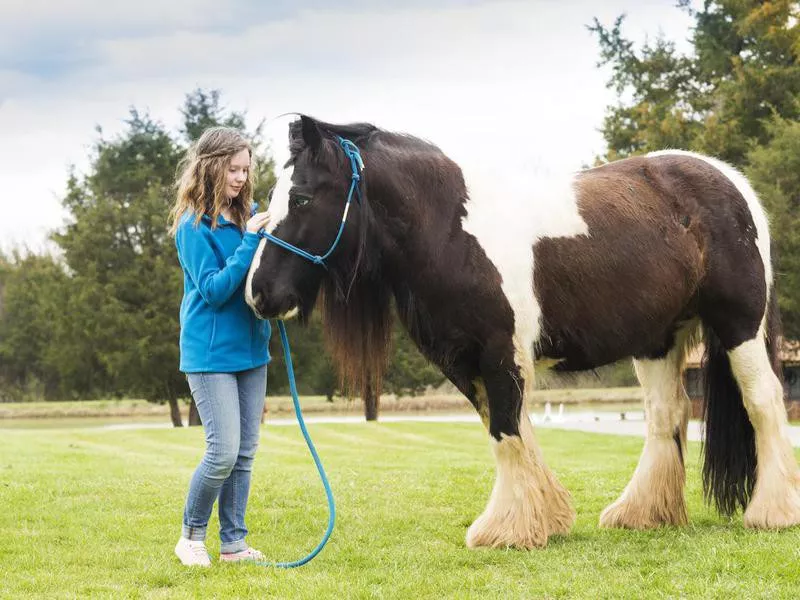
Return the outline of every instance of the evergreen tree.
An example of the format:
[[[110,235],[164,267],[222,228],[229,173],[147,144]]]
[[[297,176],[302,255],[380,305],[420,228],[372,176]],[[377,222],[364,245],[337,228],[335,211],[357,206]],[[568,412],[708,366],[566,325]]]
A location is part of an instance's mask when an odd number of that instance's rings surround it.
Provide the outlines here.
[[[773,257],[773,265],[783,325],[784,335],[794,339],[800,338],[800,122],[776,117],[768,125],[770,142],[763,146],[756,146],[748,155],[748,166],[745,172],[751,179],[769,213],[773,216],[770,225],[773,244],[778,250]]]
[[[796,125],[800,119],[800,5],[788,0],[706,0],[700,10],[692,10],[689,0],[679,0],[679,7],[695,19],[691,37],[694,52],[688,56],[677,53],[673,42],[659,38],[638,48],[622,34],[623,17],[619,17],[610,28],[596,21],[588,28],[596,34],[600,45],[600,65],[610,65],[613,71],[608,84],[621,97],[616,106],[608,107],[602,129],[608,148],[604,159],[609,160],[669,147],[693,150],[721,158],[749,173],[771,217],[778,294],[787,336],[800,337],[800,278],[796,276],[798,263],[796,183],[793,177]]]
[[[67,278],[63,268],[54,258],[48,255],[39,256],[28,252],[16,251],[8,257],[0,255],[0,401],[18,401],[45,398],[54,399],[72,395],[61,384],[59,366],[55,361],[58,355],[51,351],[54,344],[54,327],[66,310],[65,302]]]

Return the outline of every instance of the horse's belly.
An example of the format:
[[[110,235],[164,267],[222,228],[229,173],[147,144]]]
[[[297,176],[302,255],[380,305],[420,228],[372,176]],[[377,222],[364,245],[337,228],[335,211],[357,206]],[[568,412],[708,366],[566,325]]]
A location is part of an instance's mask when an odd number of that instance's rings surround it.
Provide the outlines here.
[[[688,237],[682,241],[674,236],[652,236],[648,239],[640,239],[638,251],[632,251],[629,239],[599,239],[590,235],[574,238],[544,239],[534,247],[534,294],[541,311],[541,327],[535,350],[535,355],[559,360],[556,368],[563,370],[591,369],[629,356],[660,357],[671,347],[673,335],[682,322],[693,317],[696,310],[696,297],[701,271],[701,257],[696,245]],[[628,232],[633,239],[646,234],[635,230]]]

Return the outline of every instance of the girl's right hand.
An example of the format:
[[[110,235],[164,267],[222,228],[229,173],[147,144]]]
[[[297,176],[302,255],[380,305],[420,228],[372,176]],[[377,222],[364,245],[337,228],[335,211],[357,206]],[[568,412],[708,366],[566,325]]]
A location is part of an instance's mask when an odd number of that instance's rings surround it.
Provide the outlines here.
[[[253,233],[256,233],[263,228],[269,223],[270,219],[269,213],[265,211],[254,214],[246,223],[246,231]]]

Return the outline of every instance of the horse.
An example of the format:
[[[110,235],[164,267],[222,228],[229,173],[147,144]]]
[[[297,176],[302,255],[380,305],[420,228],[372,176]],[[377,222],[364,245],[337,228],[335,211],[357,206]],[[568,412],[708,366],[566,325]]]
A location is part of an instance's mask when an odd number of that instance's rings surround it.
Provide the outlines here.
[[[470,182],[461,167],[431,142],[364,123],[336,125],[302,115],[289,124],[289,156],[270,195],[271,221],[253,259],[244,285],[247,302],[260,318],[308,318],[319,305],[332,352],[344,378],[357,388],[381,380],[395,313],[419,349],[472,403],[488,433],[496,464],[496,479],[485,509],[466,531],[467,547],[543,548],[551,535],[567,535],[576,517],[569,494],[543,459],[526,407],[533,388],[536,360],[560,372],[583,371],[630,357],[643,390],[647,433],[638,465],[621,495],[600,514],[599,526],[640,529],[687,524],[684,465],[690,404],[681,379],[687,353],[702,341],[705,345],[705,429],[703,468],[704,497],[726,516],[742,508],[744,526],[762,529],[786,528],[800,523],[800,475],[787,433],[777,350],[779,327],[767,218],[755,192],[741,172],[716,159],[685,151],[666,150],[611,162],[539,184],[524,173],[498,174],[488,188]]]

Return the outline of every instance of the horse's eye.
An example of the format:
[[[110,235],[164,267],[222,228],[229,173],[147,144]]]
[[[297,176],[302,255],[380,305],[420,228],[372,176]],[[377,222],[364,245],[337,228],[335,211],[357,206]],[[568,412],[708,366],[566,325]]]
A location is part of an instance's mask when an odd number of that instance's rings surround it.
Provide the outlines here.
[[[291,194],[289,200],[289,204],[291,208],[298,208],[306,205],[311,201],[311,197],[309,196],[298,194]]]

